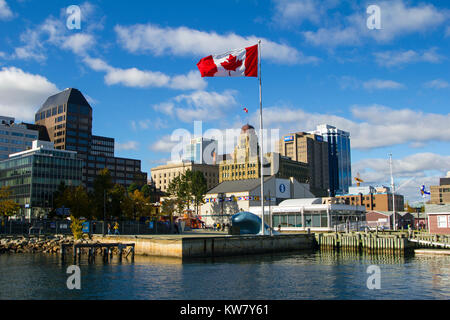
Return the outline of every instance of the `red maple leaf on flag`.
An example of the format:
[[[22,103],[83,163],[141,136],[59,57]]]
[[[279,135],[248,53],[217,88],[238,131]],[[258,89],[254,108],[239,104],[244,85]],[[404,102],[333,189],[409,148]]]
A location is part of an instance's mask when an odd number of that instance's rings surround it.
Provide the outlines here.
[[[236,69],[242,65],[242,60],[238,60],[237,57],[230,54],[226,61],[221,63],[221,64],[223,67],[225,69],[229,71],[229,75],[231,75],[231,71],[236,71]]]

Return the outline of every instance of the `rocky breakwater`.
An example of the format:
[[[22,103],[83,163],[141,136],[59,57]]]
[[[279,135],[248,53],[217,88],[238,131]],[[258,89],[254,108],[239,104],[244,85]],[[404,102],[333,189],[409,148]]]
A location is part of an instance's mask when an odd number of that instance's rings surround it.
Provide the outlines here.
[[[0,254],[9,253],[59,253],[62,244],[72,245],[74,242],[73,236],[54,235],[56,236],[47,236],[31,237],[23,236],[9,237],[5,237],[0,239]]]

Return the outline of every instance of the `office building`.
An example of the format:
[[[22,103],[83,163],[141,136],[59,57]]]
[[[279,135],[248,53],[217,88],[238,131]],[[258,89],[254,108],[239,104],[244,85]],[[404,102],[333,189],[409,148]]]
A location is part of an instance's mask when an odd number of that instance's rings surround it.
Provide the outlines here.
[[[351,187],[350,190],[356,193],[354,193],[338,196],[335,197],[338,199],[342,199],[343,203],[351,205],[364,206],[367,211],[393,211],[393,195],[388,188],[375,188],[371,186],[365,187]],[[399,212],[404,210],[404,196],[396,193],[395,196],[395,211]]]
[[[200,137],[191,139],[190,144],[186,145],[184,149],[183,161],[189,161],[193,162],[197,164],[216,164],[216,160],[218,147],[218,143],[217,140]]]
[[[62,181],[67,186],[79,186],[82,182],[82,160],[77,157],[77,153],[73,151],[59,150],[53,148],[53,142],[33,141],[31,149],[17,153],[11,154],[8,159],[0,161],[0,187],[9,187],[12,193],[11,198],[20,205],[20,214],[30,218],[47,214],[50,209],[53,205],[53,195]]]
[[[10,117],[0,116],[0,160],[7,159],[10,154],[15,153],[29,149],[31,149],[32,145],[32,141],[37,140],[39,136],[39,131],[30,129],[24,124],[20,123],[21,124],[15,123],[15,119]]]
[[[158,166],[151,169],[151,176],[154,184],[156,188],[162,190],[160,191],[166,192],[168,188],[170,183],[174,178],[183,174],[188,170],[193,172],[198,171],[202,172],[206,180],[208,189],[215,187],[219,182],[219,165],[197,164],[190,161],[189,162],[183,161],[185,162],[173,163],[169,163],[165,165]]]
[[[279,143],[279,153],[284,156],[288,157],[295,161],[309,164],[311,178],[310,182],[311,190],[316,196],[329,196],[328,189],[330,188],[329,177],[328,142],[324,141],[322,135],[311,134],[302,132],[295,133],[283,136]]]
[[[316,130],[310,133],[323,136],[324,141],[328,142],[329,173],[330,196],[341,195],[348,193],[348,190],[352,183],[351,172],[351,160],[350,137],[349,133],[338,129],[335,127],[325,124],[317,126]]]
[[[83,160],[83,184],[91,191],[93,187],[93,182],[98,172],[102,169],[107,168],[110,172],[114,182],[129,187],[133,182],[143,185],[147,183],[147,177],[146,173],[141,172],[141,160],[122,158],[118,158],[114,156],[114,139],[106,137],[98,136],[92,134],[92,125],[93,117],[92,108],[81,92],[75,88],[70,88],[48,98],[43,105],[37,112],[35,116],[35,121],[37,125],[41,125],[46,127],[51,141],[54,143],[56,149],[63,150],[76,151],[79,158]]]
[[[253,179],[261,178],[260,173],[259,148],[254,128],[247,124],[242,127],[238,143],[233,152],[231,158],[220,162],[219,167],[219,182]],[[274,176],[287,179],[294,177],[300,183],[308,183],[311,179],[309,165],[303,162],[295,161],[288,157],[282,155],[276,152],[265,153],[263,158],[264,164],[263,163],[264,176]]]
[[[450,172],[448,172],[446,176],[447,177],[440,178],[440,181],[439,186],[430,186],[430,200],[431,204],[450,204]]]
[[[258,139],[253,126],[246,124],[241,129],[240,135],[238,139],[238,143],[234,150],[226,160],[220,162],[219,167],[219,182],[237,180],[255,179],[260,177],[259,156],[258,157],[259,151]]]

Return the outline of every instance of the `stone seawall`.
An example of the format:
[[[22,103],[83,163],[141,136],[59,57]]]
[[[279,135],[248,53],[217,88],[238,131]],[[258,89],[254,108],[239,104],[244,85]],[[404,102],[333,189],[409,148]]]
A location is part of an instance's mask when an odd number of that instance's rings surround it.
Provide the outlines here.
[[[135,243],[135,254],[140,255],[161,256],[166,257],[189,258],[217,257],[222,256],[243,255],[293,251],[298,250],[311,250],[314,246],[314,234],[295,234],[291,235],[261,236],[247,235],[249,236],[211,236],[207,237],[197,236],[193,237],[171,236],[93,236],[95,240],[105,243]]]

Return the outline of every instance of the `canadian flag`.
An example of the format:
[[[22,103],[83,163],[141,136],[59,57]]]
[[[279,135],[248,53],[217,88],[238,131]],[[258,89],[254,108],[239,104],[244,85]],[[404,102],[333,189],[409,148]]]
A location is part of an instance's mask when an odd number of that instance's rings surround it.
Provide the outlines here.
[[[238,76],[254,77],[258,77],[258,44],[250,47],[240,49],[236,49],[223,54],[211,55],[200,60],[197,65],[202,77],[240,77]]]

